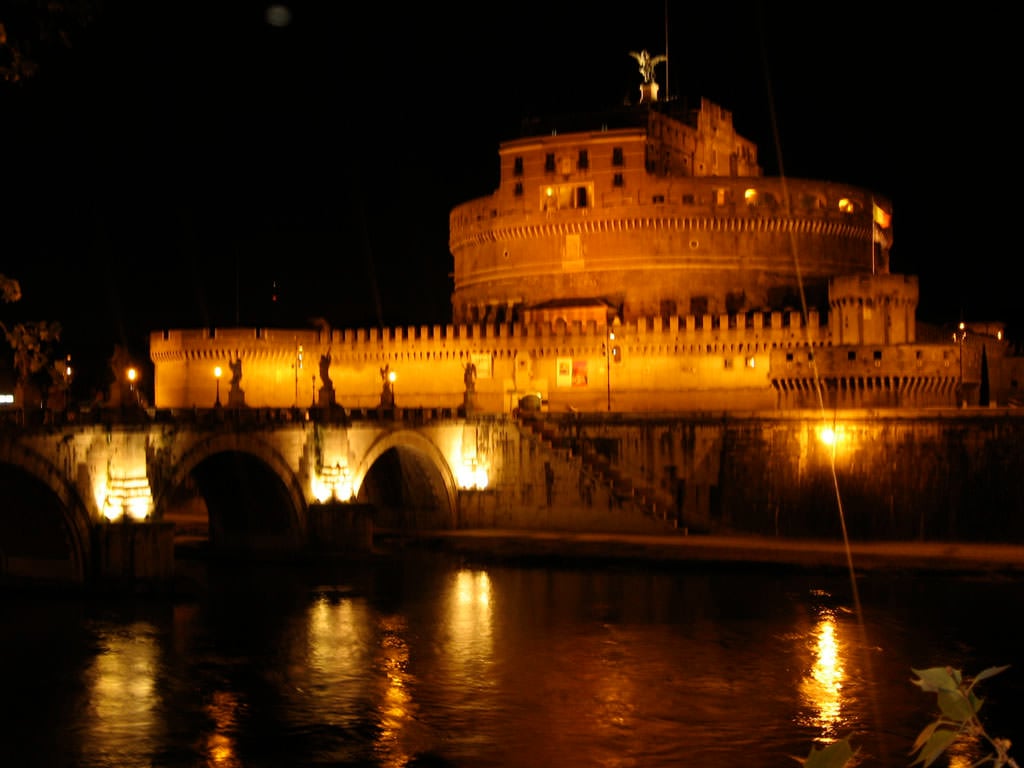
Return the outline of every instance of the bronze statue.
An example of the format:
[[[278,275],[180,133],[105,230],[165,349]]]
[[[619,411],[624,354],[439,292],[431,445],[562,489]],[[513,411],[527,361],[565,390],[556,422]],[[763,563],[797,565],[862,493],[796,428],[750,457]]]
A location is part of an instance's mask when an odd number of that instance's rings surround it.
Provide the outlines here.
[[[332,357],[329,351],[320,357],[319,367],[320,377],[324,388],[330,389],[332,385],[329,375],[329,371]]]
[[[646,49],[639,52],[630,52],[630,55],[638,61],[641,74],[645,83],[651,83],[654,79],[654,67],[658,64],[668,60],[666,55],[660,55],[652,57]]]
[[[239,356],[228,364],[231,370],[231,386],[233,389],[238,387],[242,377],[242,362]]]

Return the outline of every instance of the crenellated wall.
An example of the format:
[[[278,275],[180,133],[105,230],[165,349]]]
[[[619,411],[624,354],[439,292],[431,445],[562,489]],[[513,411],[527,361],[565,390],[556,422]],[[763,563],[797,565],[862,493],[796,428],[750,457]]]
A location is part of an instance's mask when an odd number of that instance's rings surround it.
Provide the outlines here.
[[[607,325],[594,320],[519,324],[478,324],[334,330],[231,329],[159,331],[151,334],[150,351],[155,370],[154,406],[161,409],[210,408],[219,399],[224,407],[305,408],[334,404],[350,410],[381,407],[385,375],[393,375],[394,404],[401,408],[469,408],[476,413],[511,413],[524,395],[537,394],[552,411],[771,410],[818,405],[817,387],[829,392],[825,402],[835,407],[913,407],[955,405],[959,384],[980,382],[981,360],[977,337],[958,345],[952,338],[918,342],[910,308],[916,300],[916,279],[897,275],[884,275],[841,283],[833,292],[836,319],[826,326],[812,309],[804,322],[797,311],[639,318],[636,322]],[[993,338],[988,354],[994,382],[1011,378],[997,374],[1001,354]],[[472,398],[467,398],[467,366],[475,366]],[[837,322],[844,324],[845,343],[838,343],[833,329]],[[231,382],[231,362],[241,361],[239,382]],[[223,369],[218,385],[215,367]]]

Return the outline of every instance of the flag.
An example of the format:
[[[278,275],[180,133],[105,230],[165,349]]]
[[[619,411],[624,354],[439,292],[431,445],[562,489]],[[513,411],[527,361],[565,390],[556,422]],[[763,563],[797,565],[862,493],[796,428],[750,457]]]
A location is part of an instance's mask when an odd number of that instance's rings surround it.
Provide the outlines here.
[[[872,200],[873,218],[873,222],[883,229],[888,229],[891,224],[891,214],[887,212],[879,206]]]
[[[891,214],[883,209],[872,198],[872,214],[873,242],[881,244],[883,248],[890,248],[892,244],[892,236],[889,230],[892,218]]]

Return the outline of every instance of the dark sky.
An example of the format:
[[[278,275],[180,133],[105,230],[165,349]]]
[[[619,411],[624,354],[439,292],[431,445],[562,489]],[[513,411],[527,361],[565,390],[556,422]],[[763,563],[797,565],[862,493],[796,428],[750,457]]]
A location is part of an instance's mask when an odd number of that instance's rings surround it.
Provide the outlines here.
[[[72,48],[40,47],[40,73],[18,86],[0,86],[0,137],[4,138],[1,273],[20,279],[26,299],[4,315],[62,321],[67,342],[108,354],[118,342],[144,354],[151,329],[289,323],[322,316],[335,327],[445,323],[450,315],[448,213],[455,204],[491,193],[497,184],[497,147],[530,114],[618,105],[637,96],[640,76],[630,50],[665,51],[669,52],[668,95],[696,103],[703,95],[732,110],[738,131],[757,142],[765,172],[861,184],[893,200],[894,208],[893,270],[921,276],[920,317],[929,321],[1017,319],[1016,287],[1010,282],[1019,241],[1009,239],[1017,214],[1002,197],[1017,159],[1008,99],[1009,21],[1001,10],[887,17],[863,4],[826,10],[826,3],[723,3],[710,10],[677,0],[627,3],[525,2],[497,4],[293,2],[285,27],[267,23],[268,2],[97,2],[90,22],[74,32]],[[665,67],[656,72],[665,96]]]

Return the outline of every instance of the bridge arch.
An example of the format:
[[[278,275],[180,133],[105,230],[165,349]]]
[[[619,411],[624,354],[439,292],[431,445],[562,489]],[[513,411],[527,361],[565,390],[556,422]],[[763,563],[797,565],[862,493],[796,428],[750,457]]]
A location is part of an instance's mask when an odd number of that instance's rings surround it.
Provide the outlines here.
[[[189,448],[175,464],[160,487],[154,501],[155,518],[161,519],[167,514],[175,493],[192,478],[198,486],[208,509],[212,545],[219,551],[295,552],[305,545],[307,539],[308,511],[306,499],[299,480],[287,461],[274,446],[250,433],[224,433],[200,440]],[[247,503],[259,508],[237,509]]]
[[[357,501],[373,504],[376,508],[375,525],[380,528],[454,528],[457,517],[457,493],[455,479],[447,460],[438,446],[422,433],[414,430],[400,429],[380,434],[370,445],[356,464],[353,481]],[[401,485],[385,487],[384,483],[388,479]]]
[[[4,496],[5,510],[0,519],[0,576],[33,580],[80,584],[86,581],[91,560],[90,514],[81,496],[66,474],[45,458],[24,444],[3,442],[0,446],[0,492]],[[32,509],[18,509],[20,498],[18,487],[32,500]],[[49,499],[40,498],[48,493]],[[58,557],[62,552],[67,558]]]

